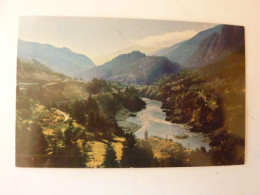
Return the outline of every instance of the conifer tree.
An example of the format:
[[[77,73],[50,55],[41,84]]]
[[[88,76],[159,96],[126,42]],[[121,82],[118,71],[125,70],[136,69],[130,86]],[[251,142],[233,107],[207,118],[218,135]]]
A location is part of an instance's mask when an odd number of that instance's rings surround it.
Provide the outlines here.
[[[119,162],[118,164],[116,153],[113,146],[112,146],[111,142],[108,142],[106,149],[106,151],[104,161],[102,165],[107,168],[110,168],[119,167]]]
[[[29,131],[29,138],[28,142],[29,146],[29,152],[31,156],[31,160],[32,166],[42,166],[45,162],[47,159],[46,157],[47,153],[48,143],[42,131],[42,129],[39,125],[38,123],[34,122],[31,127],[31,131]]]
[[[85,134],[84,139],[82,145],[82,160],[84,164],[84,165],[86,168],[86,164],[90,161],[92,157],[91,157],[90,153],[92,150],[92,148],[90,144],[88,144],[87,139]]]
[[[131,133],[125,135],[125,139],[126,139],[123,144],[123,152],[121,162],[122,167],[134,167],[136,163],[136,162],[137,144],[135,136]]]
[[[64,160],[64,166],[67,167],[85,167],[85,160],[84,160],[82,155],[81,150],[77,142],[75,131],[75,129],[72,123],[70,121],[69,124],[64,133],[64,146],[65,144],[64,153],[66,154],[66,158]]]
[[[147,141],[148,137],[148,131],[146,129],[144,136],[146,141]]]

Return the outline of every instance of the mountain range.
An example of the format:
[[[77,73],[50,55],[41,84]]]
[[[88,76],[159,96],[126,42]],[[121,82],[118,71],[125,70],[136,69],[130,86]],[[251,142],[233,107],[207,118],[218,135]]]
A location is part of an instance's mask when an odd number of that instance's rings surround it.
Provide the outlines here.
[[[204,66],[215,62],[227,56],[233,52],[243,49],[245,45],[244,40],[244,27],[240,26],[226,25],[219,25],[214,27],[200,32],[190,39],[160,50],[152,54],[158,56],[164,56],[173,62],[179,63],[182,67],[186,69],[192,69]]]
[[[138,51],[133,51],[126,54],[119,55],[110,61],[99,66],[95,66],[91,59],[83,55],[72,52],[69,48],[58,48],[51,45],[18,40],[18,57],[29,59],[35,59],[55,72],[57,72],[76,77],[89,81],[95,77],[107,80],[111,80],[121,82],[127,84],[150,84],[159,79],[163,76],[168,74],[177,73],[182,69],[193,69],[205,66],[211,64],[220,60],[234,52],[244,49],[245,45],[244,38],[244,28],[240,26],[224,25],[219,25],[200,32],[188,40],[178,43],[166,48],[161,49],[153,54],[153,56],[148,56]]]
[[[64,47],[62,48],[58,48],[48,44],[43,44],[32,42],[25,41],[21,40],[18,40],[18,57],[28,59],[34,59],[42,63],[53,70],[53,71],[62,73],[70,76],[74,76],[74,75],[91,67],[95,66],[91,59],[84,55],[75,53],[73,52],[69,49]]]
[[[131,84],[135,83],[140,84],[150,84],[158,79],[164,75],[173,74],[171,73],[176,73],[181,69],[177,63],[173,63],[165,57],[150,56],[146,56],[146,55],[138,51],[134,51],[128,54],[124,54],[120,55],[112,60],[100,66],[97,66],[89,69],[84,72],[78,74],[77,76],[82,78],[85,80],[90,80],[95,77],[100,78],[107,80],[111,80],[121,82],[127,84]]]

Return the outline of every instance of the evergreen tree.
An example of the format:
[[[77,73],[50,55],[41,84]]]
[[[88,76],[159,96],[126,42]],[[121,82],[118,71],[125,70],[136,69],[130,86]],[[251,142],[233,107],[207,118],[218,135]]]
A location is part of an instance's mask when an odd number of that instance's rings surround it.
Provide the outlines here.
[[[90,144],[88,144],[86,137],[85,135],[84,138],[82,145],[82,159],[84,162],[85,167],[86,165],[90,160],[91,158],[90,153],[92,150],[92,148]]]
[[[125,140],[123,144],[123,150],[121,162],[122,167],[134,167],[136,163],[136,162],[137,144],[135,136],[134,137],[133,133],[130,133],[125,135]]]
[[[148,139],[148,131],[146,130],[144,135],[146,142]]]
[[[66,157],[66,153],[64,147],[63,148],[64,138],[61,130],[56,130],[54,133],[54,135],[50,136],[49,142],[51,147],[50,150],[49,161],[50,159],[50,166],[53,167],[66,167],[64,161],[65,163]]]
[[[39,125],[38,123],[34,122],[31,127],[31,129],[28,133],[29,138],[28,142],[29,146],[28,145],[29,150],[29,154],[31,157],[31,163],[29,163],[29,166],[43,166],[44,162],[45,164],[47,160],[47,153],[48,143],[42,131],[42,129]]]
[[[170,157],[169,162],[170,160],[170,166],[175,167],[179,167],[186,166],[185,159],[187,159],[187,155],[185,154],[183,146],[179,144],[178,146],[179,146],[178,150],[176,151],[170,151]]]
[[[141,145],[138,145],[136,156],[136,162],[135,166],[138,167],[151,167],[153,165],[154,159],[154,155],[152,149],[150,145],[147,141],[142,140],[140,144]]]
[[[41,155],[45,155],[48,147],[48,143],[44,135],[43,134],[42,129],[36,122],[32,125],[30,133],[31,147],[31,152],[34,156],[34,154]]]
[[[124,167],[151,167],[154,161],[154,155],[151,147],[149,143],[146,141],[137,142],[136,138],[135,137],[132,133],[125,135],[125,141],[123,144],[123,152],[121,162],[121,166]]]
[[[77,136],[75,133],[75,129],[71,122],[70,122],[64,133],[65,138],[64,139],[64,143],[65,147],[64,150],[65,155],[64,164],[65,167],[85,167],[85,160],[83,155],[82,157],[81,149],[78,144],[77,141]]]
[[[86,114],[85,110],[84,105],[81,101],[76,100],[74,104],[72,104],[72,113],[71,113],[73,118],[79,123],[85,125],[86,121]]]
[[[118,164],[116,153],[111,143],[112,142],[108,142],[106,149],[106,151],[104,161],[102,165],[107,168],[110,168],[119,167],[119,162]]]
[[[96,100],[92,98],[91,94],[85,102],[85,112],[87,113],[95,111],[98,111],[99,109],[98,105]]]

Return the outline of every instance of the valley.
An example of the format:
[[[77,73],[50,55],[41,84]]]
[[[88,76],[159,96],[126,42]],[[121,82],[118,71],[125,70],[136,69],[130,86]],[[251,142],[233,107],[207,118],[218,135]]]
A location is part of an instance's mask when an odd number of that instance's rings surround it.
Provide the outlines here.
[[[24,167],[89,167],[93,168],[134,167],[166,167],[244,164],[245,132],[245,65],[244,32],[243,28],[226,25],[220,25],[201,32],[190,39],[159,51],[154,56],[149,56],[139,51],[133,51],[129,53],[120,55],[100,66],[95,66],[91,60],[86,57],[72,52],[66,48],[58,48],[48,45],[20,42],[21,46],[18,53],[24,57],[17,58],[16,141],[16,165]]]

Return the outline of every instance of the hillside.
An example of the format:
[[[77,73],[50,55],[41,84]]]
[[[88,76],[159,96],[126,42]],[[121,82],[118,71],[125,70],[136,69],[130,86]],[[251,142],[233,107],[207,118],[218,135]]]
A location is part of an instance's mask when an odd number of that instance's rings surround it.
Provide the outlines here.
[[[195,68],[204,66],[215,62],[227,56],[233,52],[237,51],[244,48],[245,43],[244,42],[244,28],[240,26],[224,25],[219,25],[214,27],[200,32],[189,40],[179,43],[167,48],[165,48],[153,54],[159,56],[164,56],[171,60],[172,62],[176,62],[180,64],[184,68],[189,68],[193,69]]]
[[[85,80],[90,80],[94,77],[101,78],[107,80],[118,81],[127,84],[131,84],[135,83],[140,84],[149,84],[157,80],[164,75],[167,75],[173,73],[177,73],[179,70],[179,66],[175,63],[171,63],[167,58],[163,57],[146,56],[146,55],[142,53],[137,51],[133,51],[132,53],[120,55],[112,60],[113,61],[108,62],[103,65],[96,67],[90,69],[85,72],[78,74],[78,77],[82,77]]]
[[[105,161],[109,145],[115,148],[110,149],[116,151],[115,157],[116,167],[119,167],[119,162],[123,159],[128,158],[124,153],[126,145],[127,137],[123,131],[117,124],[115,117],[117,111],[124,107],[132,112],[136,112],[145,107],[145,103],[139,98],[137,90],[132,87],[128,87],[124,90],[116,92],[112,85],[103,80],[94,79],[88,83],[76,81],[69,81],[57,83],[51,83],[43,85],[31,85],[26,89],[26,93],[21,93],[18,87],[17,93],[16,112],[16,166],[31,167],[111,167],[110,163]],[[151,166],[152,161],[151,150],[146,151],[146,146],[133,144],[138,150],[134,150],[137,154],[145,157],[146,153],[150,155],[150,159],[138,159],[135,166]],[[77,99],[60,103],[57,98],[63,98],[64,91],[67,98],[69,94],[75,94]],[[80,96],[78,88],[91,93],[92,95],[86,93]],[[122,164],[123,167],[131,167],[134,165]],[[129,155],[130,160],[134,155]]]
[[[51,82],[60,81],[67,78],[68,77],[60,73],[57,73],[53,71],[49,68],[43,64],[34,59],[30,60],[18,58],[17,61],[17,82],[19,83],[26,82]]]
[[[62,101],[73,100],[86,97],[89,93],[86,87],[86,83],[82,81],[73,80],[67,76],[60,73],[56,73],[49,68],[42,64],[36,60],[30,60],[18,58],[17,61],[17,93],[29,96],[40,104],[47,105],[51,104],[55,102]]]
[[[217,164],[232,164],[234,161],[239,163],[243,162],[243,157],[245,133],[245,56],[244,49],[231,54],[223,59],[217,62],[196,70],[190,71],[183,71],[178,74],[163,78],[154,84],[142,90],[142,94],[159,100],[163,102],[162,108],[164,109],[167,115],[167,119],[175,123],[184,123],[190,125],[190,130],[199,132],[208,133],[211,139],[212,153]]]
[[[48,67],[52,69],[53,71],[62,73],[70,76],[74,76],[75,74],[85,70],[91,67],[92,67],[96,65],[87,57],[81,54],[78,54],[73,52],[69,49],[64,47],[62,48],[58,48],[48,44],[41,44],[33,42],[29,42],[21,40],[18,40],[18,57],[28,59],[35,59],[44,64]]]

